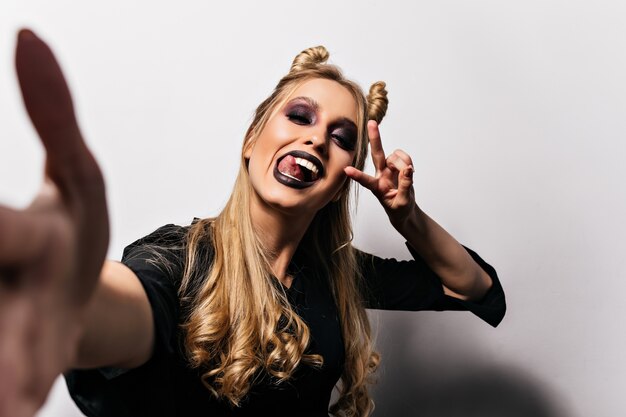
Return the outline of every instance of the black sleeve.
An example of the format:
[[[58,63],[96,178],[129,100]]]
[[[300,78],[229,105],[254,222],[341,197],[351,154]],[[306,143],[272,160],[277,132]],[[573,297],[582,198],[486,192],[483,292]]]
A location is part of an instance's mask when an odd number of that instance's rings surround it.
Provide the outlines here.
[[[185,227],[169,224],[159,228],[150,234],[128,245],[124,250],[121,262],[132,270],[140,281],[147,295],[152,310],[155,339],[151,360],[158,360],[173,354],[176,345],[175,334],[179,316],[179,305],[178,290],[182,276],[184,265],[184,247]],[[125,369],[110,367],[106,367],[98,369],[106,378],[110,379],[125,373]]]
[[[395,259],[383,259],[377,256],[358,251],[357,253],[362,270],[363,280],[362,292],[366,307],[372,309],[416,311],[425,310],[468,310],[495,328],[502,320],[506,310],[506,305],[504,291],[494,268],[483,260],[479,255],[472,250],[464,246],[467,251],[478,264],[486,271],[493,281],[493,285],[481,301],[477,302],[466,301],[444,294],[442,284],[440,279],[413,248],[407,243],[408,248],[414,259],[407,261],[399,261]]]
[[[177,293],[183,269],[185,240],[187,227],[169,224],[134,242],[124,249],[122,262],[136,274],[147,294],[154,318],[155,342],[151,357],[144,365],[131,369],[112,367],[103,367],[91,369],[73,369],[64,373],[69,393],[80,410],[87,416],[110,417],[177,415],[173,410],[175,404],[167,400],[176,382],[177,341],[179,314],[179,305]]]

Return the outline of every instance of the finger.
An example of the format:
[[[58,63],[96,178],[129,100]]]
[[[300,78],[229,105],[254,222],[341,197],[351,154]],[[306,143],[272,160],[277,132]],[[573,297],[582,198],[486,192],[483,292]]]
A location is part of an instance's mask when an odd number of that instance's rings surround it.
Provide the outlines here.
[[[398,180],[398,195],[402,200],[407,201],[411,198],[411,191],[413,184],[413,178],[414,170],[412,165],[410,165],[401,170]]]
[[[70,93],[60,68],[50,48],[32,32],[28,30],[23,30],[19,33],[15,59],[17,74],[27,112],[46,149],[47,154],[46,165],[46,173],[65,191],[72,188],[76,179],[92,172],[94,168],[92,158],[88,158],[88,152],[78,128]]]
[[[349,166],[344,169],[345,174],[349,177],[358,182],[358,183],[372,191],[376,191],[377,179],[353,167]]]
[[[85,258],[104,256],[108,242],[108,218],[103,178],[96,161],[83,142],[76,120],[69,90],[57,61],[48,46],[29,30],[22,30],[19,35],[16,53],[16,66],[25,105],[33,123],[47,150],[46,173],[58,186],[61,193],[70,204],[75,218],[85,226],[80,229],[79,241],[91,245],[85,252]],[[90,259],[83,259],[83,265],[98,264]]]
[[[39,217],[32,214],[14,210],[10,208],[0,206],[0,283],[6,280],[10,280],[12,272],[8,270],[14,267],[18,267],[29,261],[35,259],[45,245],[48,233],[47,229]]]
[[[402,160],[406,165],[406,166],[411,165],[413,165],[412,158],[407,153],[400,149],[396,149],[393,153],[396,157]]]
[[[396,171],[401,172],[407,167],[411,164],[406,163],[404,159],[394,152],[386,159],[386,165]]]
[[[32,341],[29,341],[29,324],[32,320],[30,305],[28,300],[23,297],[12,296],[12,297],[2,297],[2,303],[0,307],[0,415],[6,416],[21,415],[23,410],[20,410],[24,404],[23,391],[31,369],[27,354]]]
[[[378,126],[375,120],[370,120],[367,125],[371,152],[373,163],[377,173],[381,171],[385,168],[385,154],[383,149],[379,131]]]

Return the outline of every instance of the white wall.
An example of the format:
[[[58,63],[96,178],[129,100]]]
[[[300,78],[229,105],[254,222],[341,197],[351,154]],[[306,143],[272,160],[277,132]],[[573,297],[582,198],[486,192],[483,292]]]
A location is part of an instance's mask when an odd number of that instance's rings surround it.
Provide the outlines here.
[[[233,183],[242,136],[255,106],[267,95],[301,49],[323,43],[331,52],[331,59],[366,88],[379,78],[388,82],[390,108],[381,130],[387,151],[402,147],[415,159],[417,203],[463,243],[475,249],[498,270],[507,293],[509,310],[504,322],[495,330],[466,313],[373,313],[384,358],[376,395],[378,416],[435,416],[484,416],[611,417],[626,414],[623,398],[623,379],[626,373],[626,336],[620,318],[626,317],[624,248],[626,197],[621,180],[626,172],[626,62],[626,7],[623,2],[570,0],[394,2],[390,1],[238,2],[215,4],[208,2],[118,1],[94,2],[3,0],[0,6],[0,202],[25,206],[37,189],[42,173],[42,152],[20,104],[12,63],[15,30],[23,24],[33,28],[53,45],[70,79],[84,132],[105,172],[112,220],[111,258],[119,258],[124,245],[167,222],[184,223],[219,211]],[[356,238],[361,247],[386,256],[407,257],[401,238],[395,234],[375,200],[364,191],[356,221]],[[60,380],[40,417],[77,415]]]

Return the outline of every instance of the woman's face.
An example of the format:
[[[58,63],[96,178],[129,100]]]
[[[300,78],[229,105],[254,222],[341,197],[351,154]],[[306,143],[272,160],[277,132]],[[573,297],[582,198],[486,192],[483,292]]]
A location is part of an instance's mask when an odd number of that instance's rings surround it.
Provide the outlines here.
[[[312,216],[331,201],[339,196],[346,179],[343,169],[352,164],[355,156],[358,138],[357,123],[357,104],[350,91],[335,81],[324,79],[311,79],[301,84],[269,120],[255,142],[245,150],[244,155],[249,161],[248,170],[252,185],[257,197],[256,201],[270,206],[287,214]]]

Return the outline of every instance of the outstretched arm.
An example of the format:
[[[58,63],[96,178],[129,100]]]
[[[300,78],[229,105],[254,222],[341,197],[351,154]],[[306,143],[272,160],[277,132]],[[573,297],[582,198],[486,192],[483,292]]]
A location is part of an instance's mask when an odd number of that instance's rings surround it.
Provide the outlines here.
[[[119,263],[108,262],[103,266],[108,244],[109,230],[104,181],[97,163],[82,138],[75,116],[71,97],[60,67],[48,46],[29,30],[22,30],[19,35],[16,53],[16,68],[26,109],[46,151],[45,179],[41,190],[29,207],[21,211],[0,205],[0,417],[30,417],[42,406],[55,379],[70,367],[112,365],[134,367],[149,359],[153,342],[152,318],[147,297],[139,281],[131,270]]]
[[[472,258],[459,242],[424,212],[420,209],[415,200],[413,185],[413,176],[414,170],[410,156],[401,150],[397,150],[386,157],[383,149],[377,122],[370,120],[368,124],[368,130],[372,160],[376,171],[373,177],[353,167],[345,168],[345,174],[373,192],[385,210],[393,226],[423,258],[434,272],[441,278],[445,293],[466,300],[480,300],[492,285],[492,279]]]

